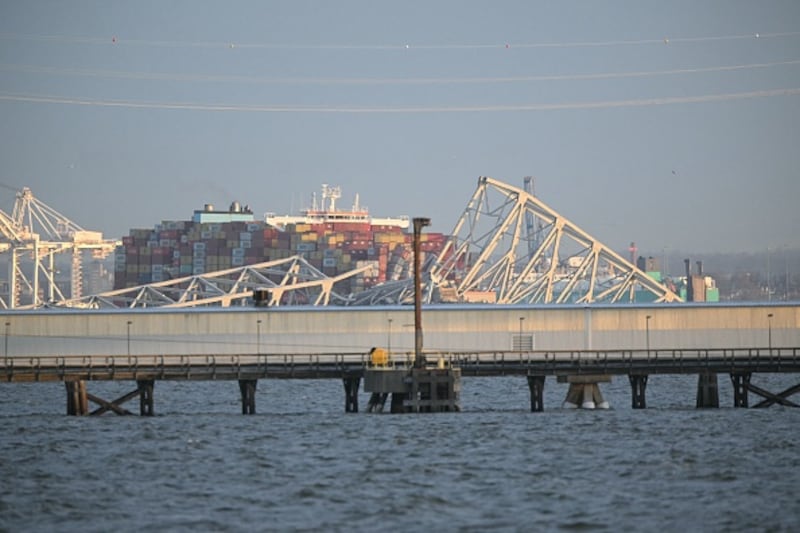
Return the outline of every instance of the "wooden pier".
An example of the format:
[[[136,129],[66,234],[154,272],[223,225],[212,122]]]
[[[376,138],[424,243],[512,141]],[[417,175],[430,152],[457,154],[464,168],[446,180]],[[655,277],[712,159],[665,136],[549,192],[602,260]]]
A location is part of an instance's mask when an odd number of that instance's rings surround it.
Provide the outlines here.
[[[22,382],[64,382],[66,390],[66,410],[68,415],[131,414],[122,404],[139,397],[139,414],[146,416],[155,414],[155,390],[157,381],[238,381],[243,414],[255,414],[257,382],[262,379],[339,379],[345,389],[345,412],[358,412],[359,387],[368,372],[375,369],[369,353],[340,353],[239,355],[33,356],[0,358],[0,387]],[[750,393],[762,398],[751,407],[767,407],[774,404],[793,407],[800,406],[789,398],[800,391],[800,384],[775,393],[753,383],[752,376],[760,374],[800,374],[800,348],[754,348],[750,349],[678,350],[629,350],[520,352],[516,351],[466,352],[426,352],[427,358],[448,369],[457,370],[459,377],[526,375],[531,397],[531,412],[544,411],[543,392],[548,375],[569,383],[597,384],[606,380],[595,377],[627,375],[631,386],[631,405],[635,410],[647,407],[646,388],[650,376],[660,374],[690,374],[698,376],[696,407],[719,407],[719,375],[728,375],[733,389],[733,407],[750,407]],[[453,389],[432,374],[425,382],[447,391],[440,394],[415,395],[416,404],[406,402],[413,412],[424,411],[424,401],[443,401],[452,406],[457,405],[457,387]],[[90,381],[131,381],[136,387],[118,399],[106,400],[93,395],[89,390]],[[392,354],[392,369],[413,369],[413,354]],[[369,411],[376,411],[375,402],[381,399],[371,399]]]

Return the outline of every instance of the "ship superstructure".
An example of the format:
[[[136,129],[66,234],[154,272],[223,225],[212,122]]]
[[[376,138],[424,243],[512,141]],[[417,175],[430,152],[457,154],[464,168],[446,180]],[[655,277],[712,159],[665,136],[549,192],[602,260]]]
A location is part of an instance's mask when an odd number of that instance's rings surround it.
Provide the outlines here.
[[[269,225],[282,230],[290,224],[317,224],[340,223],[366,223],[372,226],[395,227],[406,230],[410,227],[409,217],[405,216],[378,218],[370,216],[368,208],[360,205],[359,197],[356,193],[353,206],[348,210],[337,209],[336,202],[341,196],[341,188],[337,186],[331,186],[322,183],[321,201],[318,205],[316,194],[312,194],[311,207],[302,210],[300,215],[279,215],[272,213],[265,213],[265,222]]]

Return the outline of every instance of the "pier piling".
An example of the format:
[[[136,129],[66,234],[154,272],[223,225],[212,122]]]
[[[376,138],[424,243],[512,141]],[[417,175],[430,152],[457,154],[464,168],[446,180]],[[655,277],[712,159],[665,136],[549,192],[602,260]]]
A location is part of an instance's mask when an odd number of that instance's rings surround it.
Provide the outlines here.
[[[138,380],[137,384],[140,401],[140,416],[154,416],[154,399],[153,395],[154,387],[154,380]]]
[[[719,408],[719,402],[717,374],[713,373],[701,373],[698,377],[697,395],[696,408]]]
[[[74,416],[81,416],[89,414],[89,405],[86,386],[86,382],[82,380],[78,380],[74,381],[64,381],[67,394],[67,415]]]
[[[240,379],[239,383],[242,405],[242,414],[246,415],[255,414],[256,410],[255,405],[255,395],[257,384],[257,379]]]
[[[648,379],[648,375],[644,374],[630,374],[629,379],[632,390],[632,409],[646,409],[646,401],[645,392]]]
[[[732,373],[730,376],[733,386],[734,391],[734,407],[739,407],[748,408],[748,388],[751,377],[751,373]]]
[[[358,413],[358,392],[361,380],[360,376],[345,376],[343,379],[343,383],[345,391],[345,413]]]
[[[531,412],[541,412],[544,410],[543,399],[543,394],[545,379],[545,375],[528,375],[527,379],[530,392]]]

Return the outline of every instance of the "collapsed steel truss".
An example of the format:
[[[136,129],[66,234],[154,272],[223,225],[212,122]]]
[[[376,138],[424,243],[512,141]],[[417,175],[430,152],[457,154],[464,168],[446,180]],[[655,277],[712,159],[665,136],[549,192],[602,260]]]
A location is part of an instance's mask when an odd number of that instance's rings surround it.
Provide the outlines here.
[[[591,236],[539,200],[532,193],[487,177],[480,177],[476,190],[441,253],[424,274],[426,280],[425,301],[476,301],[504,304],[531,303],[551,303],[634,302],[639,292],[647,293],[647,299],[654,302],[681,301],[679,296]],[[408,303],[413,294],[407,281],[374,288],[353,298],[353,303]]]
[[[184,307],[246,305],[251,304],[254,289],[267,289],[268,299],[265,305],[327,305],[333,301],[342,303],[347,299],[333,291],[334,284],[345,279],[361,274],[368,266],[352,270],[335,277],[327,277],[302,257],[297,255],[292,257],[198,275],[190,276],[128,288],[61,302],[58,306],[77,308],[130,308],[153,307],[180,308]]]
[[[441,287],[452,286],[460,300],[472,291],[493,293],[496,303],[578,303],[634,301],[637,291],[649,291],[654,302],[668,302],[681,300],[677,295],[526,191],[487,177],[480,177],[477,188],[436,263],[430,271],[430,279]]]

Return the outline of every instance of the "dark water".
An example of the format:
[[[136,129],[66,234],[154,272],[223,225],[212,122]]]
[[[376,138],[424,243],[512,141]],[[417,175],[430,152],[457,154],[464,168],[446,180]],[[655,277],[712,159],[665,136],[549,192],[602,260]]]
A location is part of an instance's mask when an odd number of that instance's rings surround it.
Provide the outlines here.
[[[647,387],[647,410],[631,410],[628,379],[620,378],[602,388],[613,409],[606,411],[560,410],[567,387],[547,378],[544,413],[530,413],[525,378],[463,378],[462,413],[415,415],[344,414],[344,389],[339,381],[259,381],[256,416],[241,416],[236,382],[155,383],[156,417],[66,417],[63,384],[0,384],[0,531],[257,531],[284,530],[371,531],[387,529],[459,531],[567,530],[572,531],[797,531],[800,526],[800,408],[733,409],[729,380],[720,374],[720,409],[694,410],[695,377],[654,376]],[[130,383],[89,383],[89,391],[109,400],[134,388]],[[754,383],[775,392],[795,383],[797,376],[754,376]],[[368,396],[362,392],[360,402],[363,409]]]

